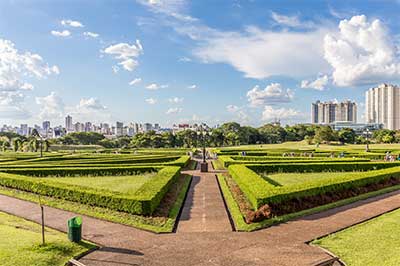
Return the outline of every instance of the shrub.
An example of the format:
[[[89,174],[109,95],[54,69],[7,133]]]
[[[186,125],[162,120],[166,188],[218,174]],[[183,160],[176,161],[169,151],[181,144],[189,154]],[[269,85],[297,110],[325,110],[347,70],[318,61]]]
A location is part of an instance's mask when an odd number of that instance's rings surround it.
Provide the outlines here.
[[[259,171],[264,170],[269,167],[269,170],[276,166],[270,165],[249,165],[249,167],[242,165],[233,165],[229,166],[229,173],[249,200],[255,210],[264,204],[279,203],[283,203],[294,198],[299,199],[309,196],[323,195],[329,192],[333,192],[345,190],[381,182],[392,178],[400,178],[400,167],[393,167],[400,165],[391,163],[391,168],[388,168],[390,164],[379,164],[382,170],[370,171],[348,175],[344,174],[340,177],[335,177],[327,179],[320,179],[308,181],[303,183],[277,187],[267,182],[253,170]],[[348,171],[353,171],[361,169],[366,170],[373,170],[373,164],[367,163],[355,163],[356,167],[351,164],[333,163],[328,165],[324,164],[314,164],[313,171],[334,170],[342,169],[338,166],[350,165],[345,169]],[[311,164],[287,165],[291,167],[288,172],[294,172],[308,169]]]
[[[155,168],[138,168],[120,169],[116,168],[100,169],[38,169],[8,170],[14,174],[4,173],[0,173],[0,185],[11,188],[36,193],[42,195],[78,202],[84,204],[92,205],[135,214],[150,215],[155,210],[170,187],[176,180],[180,174],[180,167],[169,166],[160,169],[156,176],[150,179],[134,194],[128,194],[113,192],[107,190],[84,187],[75,185],[65,184],[55,181],[43,179],[39,179],[27,176],[17,175],[15,173],[22,173],[30,175],[50,175],[50,173],[62,175],[85,174],[106,174],[124,171],[142,171]]]

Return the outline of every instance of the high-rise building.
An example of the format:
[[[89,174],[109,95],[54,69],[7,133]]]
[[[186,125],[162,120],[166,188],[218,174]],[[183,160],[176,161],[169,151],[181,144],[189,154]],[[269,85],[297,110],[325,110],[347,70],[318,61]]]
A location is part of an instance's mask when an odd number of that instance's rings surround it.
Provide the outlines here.
[[[28,134],[28,125],[26,124],[21,124],[20,129],[20,134],[24,136],[27,136]]]
[[[68,115],[67,117],[66,115],[65,122],[65,128],[67,131],[68,132],[73,131],[74,127],[73,129],[73,124],[72,117]]]
[[[86,122],[84,126],[84,131],[87,132],[92,132],[93,131],[92,128],[92,123],[90,122]]]
[[[46,138],[50,136],[50,121],[44,121],[42,124],[42,130],[43,130],[42,132],[43,136],[47,137]]]
[[[118,136],[123,136],[124,134],[123,127],[124,129],[123,123],[121,122],[116,122],[116,131],[115,135]]]
[[[395,85],[386,84],[382,84],[374,88],[370,88],[366,93],[366,122],[369,123],[383,124],[384,128],[392,130],[396,130],[400,129],[400,88]]]
[[[151,131],[153,128],[152,124],[148,123],[144,123],[143,126],[143,131],[146,132]]]
[[[315,124],[329,124],[340,121],[341,122],[351,122],[356,123],[357,119],[357,106],[355,102],[348,101],[340,102],[341,103],[333,102],[322,102],[318,101],[311,104],[311,122]]]
[[[49,130],[50,128],[50,121],[45,121],[42,123],[42,127],[45,132]]]

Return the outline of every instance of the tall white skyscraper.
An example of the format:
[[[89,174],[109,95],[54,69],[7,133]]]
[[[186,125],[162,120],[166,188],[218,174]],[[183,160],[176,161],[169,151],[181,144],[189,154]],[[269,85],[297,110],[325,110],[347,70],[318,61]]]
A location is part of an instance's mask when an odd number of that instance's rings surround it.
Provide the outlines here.
[[[395,85],[386,84],[382,84],[377,87],[369,89],[366,93],[366,123],[372,123],[383,124],[384,128],[392,130],[400,129],[400,88]]]

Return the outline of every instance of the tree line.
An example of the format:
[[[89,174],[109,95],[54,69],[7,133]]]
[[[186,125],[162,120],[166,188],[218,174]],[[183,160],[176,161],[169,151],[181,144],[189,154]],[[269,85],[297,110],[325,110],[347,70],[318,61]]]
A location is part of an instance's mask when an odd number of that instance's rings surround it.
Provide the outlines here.
[[[278,124],[266,124],[260,127],[242,126],[238,123],[234,122],[229,122],[224,124],[217,128],[210,129],[204,139],[207,146],[216,147],[241,145],[256,144],[274,144],[289,141],[305,141],[310,144],[327,143],[336,142],[354,144],[363,144],[367,142],[366,136],[360,136],[355,134],[354,130],[347,128],[337,131],[332,130],[330,126],[300,124],[282,127]],[[193,130],[185,130],[174,133],[170,132],[157,133],[153,131],[137,134],[132,137],[124,136],[113,139],[106,138],[101,134],[93,132],[76,132],[70,133],[63,137],[56,139],[43,140],[43,150],[47,151],[52,144],[65,145],[99,145],[105,148],[148,148],[199,147],[203,145],[203,137]],[[10,149],[16,151],[38,151],[40,140],[33,136],[27,137],[21,136],[17,134],[8,132],[0,132],[0,149],[5,150]],[[373,132],[368,141],[376,143],[400,143],[400,131],[381,129]]]

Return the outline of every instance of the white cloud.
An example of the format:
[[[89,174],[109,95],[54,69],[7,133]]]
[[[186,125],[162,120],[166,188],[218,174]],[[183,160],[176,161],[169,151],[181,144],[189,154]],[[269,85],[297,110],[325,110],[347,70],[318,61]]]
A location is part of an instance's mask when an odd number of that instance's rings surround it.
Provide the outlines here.
[[[104,110],[108,108],[102,104],[97,98],[93,98],[93,97],[91,98],[82,98],[79,103],[77,107],[77,109],[83,110],[85,109],[100,110]]]
[[[172,97],[174,98],[170,98],[167,100],[171,103],[179,103],[183,102],[184,98]]]
[[[183,109],[181,108],[177,108],[177,107],[175,108],[169,108],[166,112],[166,114],[176,114],[182,112]]]
[[[394,41],[394,37],[391,36],[388,30],[379,19],[369,21],[364,14],[359,16],[354,16],[349,20],[342,20],[339,24],[339,32],[335,34],[327,34],[324,41],[324,53],[325,59],[329,62],[333,69],[332,77],[335,84],[339,86],[351,86],[375,84],[384,81],[396,79],[400,73],[400,62],[397,49]]]
[[[25,97],[23,93],[15,91],[1,91],[0,89],[0,118],[13,120],[16,119],[27,119],[31,117],[31,113],[25,107],[24,101]]]
[[[200,43],[198,48],[194,50],[194,54],[205,63],[226,63],[231,65],[239,71],[244,73],[246,77],[258,79],[262,79],[277,75],[284,75],[294,77],[310,75],[323,71],[329,70],[329,66],[323,57],[323,39],[328,30],[324,28],[317,29],[305,32],[293,32],[283,31],[279,32],[267,31],[261,29],[253,26],[247,28],[245,32],[216,32],[208,29],[204,37],[192,28],[185,28],[180,30],[189,34],[195,34],[194,38],[198,38]]]
[[[112,70],[114,74],[115,72],[115,74],[119,72],[119,67],[117,66],[112,66]]]
[[[197,87],[198,86],[194,84],[189,86],[188,85],[188,89],[196,89]]]
[[[95,38],[99,37],[99,34],[97,33],[91,32],[87,31],[89,32],[84,32],[83,35],[87,37]]]
[[[156,83],[151,83],[153,84],[148,84],[150,85],[146,86],[146,89],[151,90],[156,90],[166,88],[168,88],[168,85],[167,84],[159,85]]]
[[[125,70],[129,71],[133,71],[138,65],[137,57],[138,58],[142,53],[143,55],[143,48],[139,40],[138,41],[137,39],[136,44],[129,45],[128,43],[120,43],[113,45],[109,46],[102,51],[102,52],[113,56],[121,62],[117,63],[122,66]]]
[[[301,88],[312,89],[323,91],[328,83],[329,82],[329,78],[328,75],[324,75],[317,78],[317,79],[313,81],[303,80],[301,82]]]
[[[291,108],[275,108],[272,106],[266,105],[268,106],[264,106],[264,109],[262,115],[262,120],[267,121],[277,120],[286,119],[291,119],[300,117],[302,114],[298,111]]]
[[[226,110],[231,113],[234,113],[238,111],[239,109],[239,107],[235,105],[228,105],[227,107],[226,105]]]
[[[134,79],[128,84],[132,86],[137,84],[141,82],[143,80],[140,78],[136,78]]]
[[[76,106],[71,106],[66,108],[66,113],[73,117],[75,121],[79,121],[83,122],[86,121],[90,121],[94,123],[100,123],[111,120],[111,116],[109,110],[99,99],[91,97],[92,98],[82,98]]]
[[[152,105],[157,103],[157,100],[153,98],[148,98],[144,100],[147,102],[147,103]]]
[[[192,22],[197,20],[197,19],[185,14],[184,15],[185,8],[186,10],[187,1],[183,0],[138,0],[136,1],[143,5],[148,7],[151,11],[157,14],[161,14],[169,16],[183,22]]]
[[[37,103],[40,107],[39,119],[59,119],[63,117],[64,111],[64,103],[62,99],[54,92],[51,92],[48,96],[42,97],[36,97],[36,105]]]
[[[252,89],[248,91],[246,95],[251,106],[255,107],[260,106],[266,104],[270,104],[285,103],[290,102],[293,98],[294,94],[292,90],[288,89],[284,89],[281,84],[277,83],[272,83],[263,89],[260,89],[258,85]]]
[[[84,27],[84,26],[81,22],[72,20],[62,20],[61,23],[63,26],[78,27]]]
[[[60,37],[67,37],[71,35],[71,32],[69,30],[65,30],[61,31],[52,30],[51,33],[53,36]]]
[[[299,16],[287,16],[275,13],[276,12],[272,12],[272,19],[276,22],[283,25],[291,27],[298,27],[302,25],[298,17]]]
[[[0,111],[0,117],[11,119],[21,119],[29,117],[30,113],[26,110],[24,101],[26,90],[33,90],[34,86],[26,80],[37,78],[35,79],[43,79],[53,74],[58,74],[59,70],[57,66],[49,66],[40,55],[28,52],[20,53],[12,42],[8,40],[0,39]]]
[[[193,60],[190,58],[186,57],[183,57],[179,58],[179,61],[182,62],[190,62]]]

